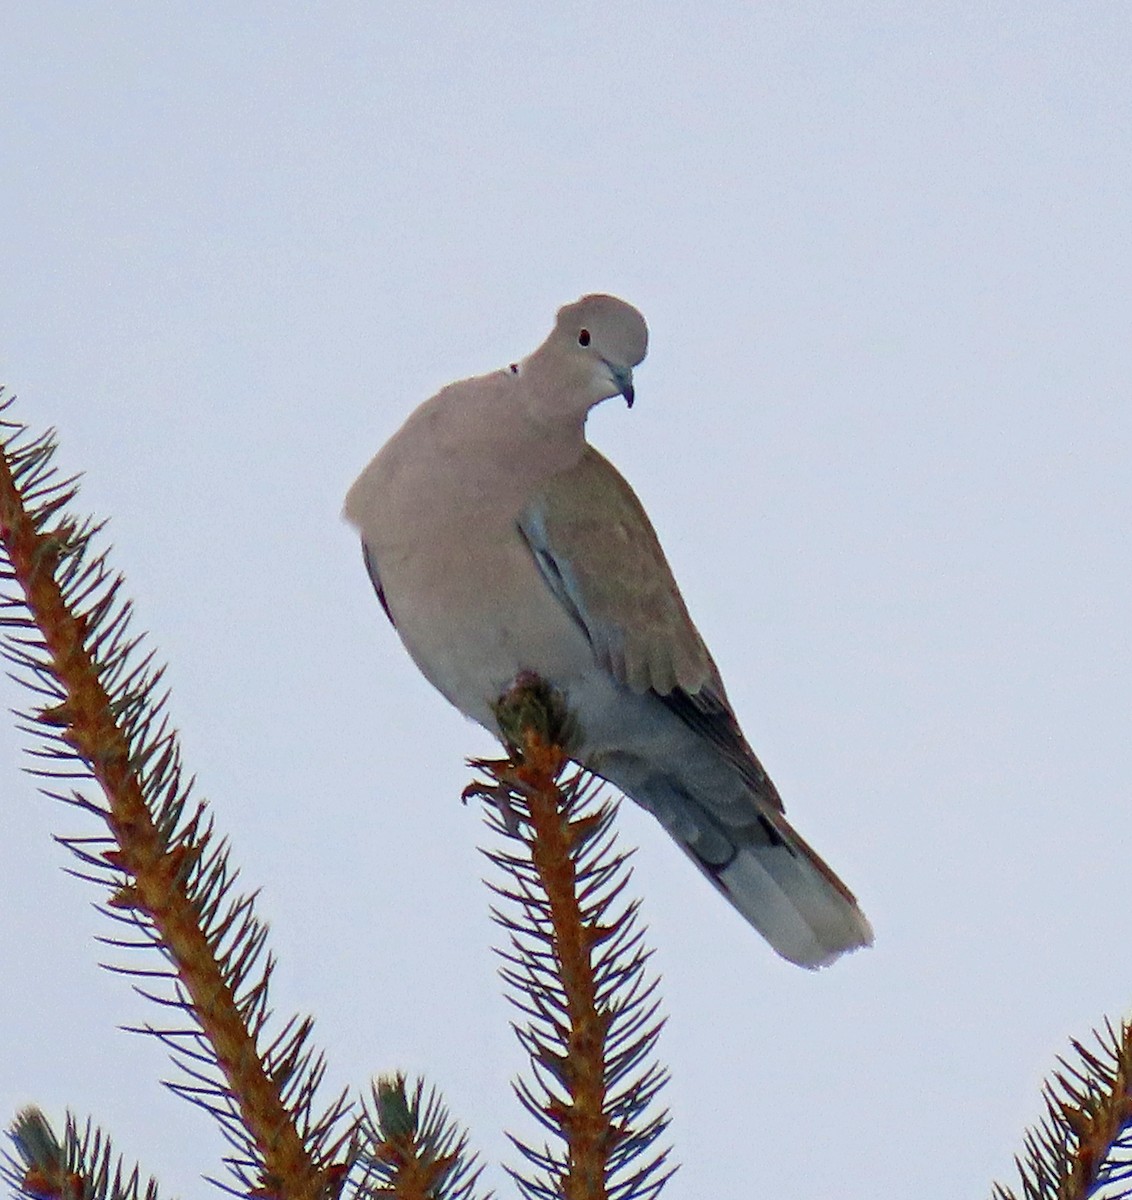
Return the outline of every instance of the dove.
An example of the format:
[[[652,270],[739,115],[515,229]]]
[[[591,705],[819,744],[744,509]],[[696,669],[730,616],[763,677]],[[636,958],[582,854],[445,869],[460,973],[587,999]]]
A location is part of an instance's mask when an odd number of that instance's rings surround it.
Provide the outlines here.
[[[648,329],[638,309],[611,295],[591,294],[561,308],[548,338],[526,358],[494,372],[448,385],[418,407],[366,467],[347,494],[343,515],[360,533],[366,567],[384,611],[419,670],[458,710],[499,737],[493,706],[517,679],[538,676],[562,696],[574,722],[570,756],[651,813],[704,874],[779,955],[805,968],[818,968],[873,940],[872,929],[849,890],[785,819],[782,799],[740,729],[715,662],[693,624],[650,520],[628,482],[586,439],[586,416],[598,403],[621,395],[631,408],[635,397],[633,371],[647,355]]]

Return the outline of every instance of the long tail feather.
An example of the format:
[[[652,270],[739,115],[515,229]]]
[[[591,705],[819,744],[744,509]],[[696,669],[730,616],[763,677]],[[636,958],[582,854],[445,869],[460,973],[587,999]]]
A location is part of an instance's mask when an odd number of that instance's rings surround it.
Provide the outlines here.
[[[778,838],[758,837],[736,845],[733,859],[720,869],[702,861],[691,844],[683,847],[742,915],[763,935],[780,956],[809,969],[827,966],[844,953],[873,944],[873,930],[848,889],[780,814],[774,813],[772,826]],[[760,832],[772,823],[770,816]]]

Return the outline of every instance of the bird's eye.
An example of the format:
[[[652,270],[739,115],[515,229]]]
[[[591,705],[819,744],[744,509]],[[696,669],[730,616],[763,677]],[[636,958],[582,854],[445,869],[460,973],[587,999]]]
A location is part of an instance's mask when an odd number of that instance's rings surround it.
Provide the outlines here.
[[[582,329],[578,336],[578,344],[584,347],[589,345],[591,341],[591,337],[590,332],[586,329]]]

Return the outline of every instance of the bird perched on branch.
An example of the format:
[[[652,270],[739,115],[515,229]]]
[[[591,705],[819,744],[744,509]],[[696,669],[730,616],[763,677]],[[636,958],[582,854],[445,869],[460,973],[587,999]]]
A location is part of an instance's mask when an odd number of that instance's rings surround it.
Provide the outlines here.
[[[451,384],[418,407],[358,478],[346,498],[345,515],[361,534],[366,565],[384,610],[422,673],[460,711],[498,735],[493,706],[519,675],[540,677],[564,697],[575,727],[570,755],[652,813],[708,878],[785,959],[813,969],[872,941],[872,930],[848,889],[785,820],[781,798],[740,730],[715,663],[691,620],[649,519],[627,481],[585,440],[585,421],[592,407],[616,395],[634,404],[633,370],[646,356],[648,332],[638,310],[611,295],[588,295],[562,308],[547,340],[526,359],[490,374]]]

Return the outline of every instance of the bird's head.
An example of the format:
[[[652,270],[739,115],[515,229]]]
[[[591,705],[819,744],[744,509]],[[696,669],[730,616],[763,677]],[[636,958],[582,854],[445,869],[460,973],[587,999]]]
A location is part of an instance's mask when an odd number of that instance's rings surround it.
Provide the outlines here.
[[[623,396],[631,408],[634,399],[633,370],[644,358],[647,352],[648,332],[644,318],[636,308],[613,296],[601,294],[591,294],[561,308],[558,313],[555,328],[544,347],[551,352],[572,382],[588,399],[587,408],[615,395]]]

